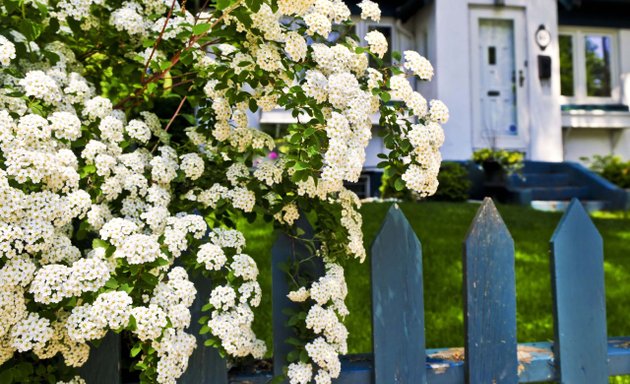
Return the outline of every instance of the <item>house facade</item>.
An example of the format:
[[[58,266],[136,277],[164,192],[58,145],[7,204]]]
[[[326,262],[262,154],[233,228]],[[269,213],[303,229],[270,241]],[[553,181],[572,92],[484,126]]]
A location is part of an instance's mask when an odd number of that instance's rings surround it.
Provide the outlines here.
[[[389,40],[391,49],[399,51],[410,49],[416,50],[429,59],[437,70],[432,82],[413,84],[427,99],[438,98],[449,106],[451,118],[445,127],[446,141],[442,149],[443,158],[449,160],[468,160],[475,149],[491,147],[522,151],[529,160],[558,162],[566,160],[576,161],[585,156],[616,154],[626,159],[630,157],[630,0],[395,0],[380,2],[383,14],[380,24],[357,19],[356,34],[363,37],[370,29],[379,29]],[[280,133],[283,125],[293,122],[290,113],[283,111],[259,112],[253,119],[265,130]],[[366,175],[376,172],[377,154],[385,150],[376,125],[367,155]]]
[[[438,71],[434,83],[418,86],[427,97],[441,98],[450,107],[452,119],[446,127],[447,139],[443,149],[443,158],[458,160],[469,158],[473,150],[486,147],[504,148],[525,152],[527,159],[543,161],[576,161],[585,156],[612,154],[630,158],[630,18],[630,1],[620,0],[436,0],[427,2],[403,25],[415,33],[418,48],[433,62]]]

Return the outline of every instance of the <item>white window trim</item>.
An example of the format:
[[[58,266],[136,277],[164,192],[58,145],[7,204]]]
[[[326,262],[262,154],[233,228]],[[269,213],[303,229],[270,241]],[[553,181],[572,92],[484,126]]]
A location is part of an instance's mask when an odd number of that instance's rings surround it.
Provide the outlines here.
[[[585,27],[560,27],[558,34],[572,37],[573,44],[572,48],[573,64],[574,96],[567,96],[561,95],[560,100],[561,104],[617,104],[621,103],[620,94],[620,83],[619,78],[620,74],[619,63],[620,57],[618,37],[618,30],[614,29],[609,29]],[[610,65],[611,77],[611,97],[599,97],[587,96],[586,81],[587,76],[586,71],[585,48],[584,37],[589,34],[593,34],[609,36],[611,39],[611,61]]]
[[[361,39],[361,44],[365,45],[365,35],[368,33],[369,27],[375,26],[380,27],[387,27],[391,28],[392,34],[390,51],[400,51],[399,33],[395,22],[395,18],[391,17],[382,17],[380,22],[367,21],[361,19],[357,16],[353,16],[351,20],[355,23],[356,29],[356,35]]]

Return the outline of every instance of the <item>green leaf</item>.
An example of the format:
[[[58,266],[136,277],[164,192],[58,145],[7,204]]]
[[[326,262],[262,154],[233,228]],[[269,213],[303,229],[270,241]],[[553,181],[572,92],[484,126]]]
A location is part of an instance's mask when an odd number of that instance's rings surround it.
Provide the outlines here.
[[[249,108],[251,112],[256,112],[258,110],[258,106],[256,100],[254,98],[250,98],[249,103]]]
[[[93,174],[96,172],[96,168],[94,164],[89,164],[82,167],[79,173],[82,179],[91,174]]]
[[[281,384],[285,381],[286,377],[283,375],[279,376],[277,376],[273,378],[270,382],[270,384]]]
[[[216,8],[219,10],[223,10],[229,7],[231,3],[231,0],[217,0],[216,3]]]
[[[200,35],[210,30],[212,26],[210,23],[201,23],[194,26],[193,25],[192,31],[193,35]]]
[[[193,63],[194,59],[194,58],[193,54],[191,50],[184,50],[181,56],[180,57],[180,62],[186,65],[189,65]]]
[[[287,354],[287,361],[291,363],[296,362],[299,358],[299,352],[295,350],[292,351]]]
[[[305,344],[304,341],[292,337],[285,340],[286,343],[291,345],[298,346],[302,346]]]
[[[140,344],[135,344],[137,345],[133,347],[130,352],[130,356],[132,357],[136,357],[142,350],[142,348]]]
[[[105,285],[106,288],[113,289],[117,289],[119,286],[120,285],[118,281],[114,278],[110,278]]]
[[[103,240],[99,239],[94,239],[92,242],[92,248],[94,249],[99,248],[103,248],[107,249],[109,247],[109,243]]]
[[[260,10],[261,4],[262,2],[259,0],[247,0],[245,1],[248,8],[254,13],[258,12]]]
[[[294,167],[295,169],[299,171],[300,170],[305,170],[310,168],[308,163],[303,162],[297,162]]]
[[[401,179],[403,178],[397,178],[394,184],[394,189],[395,187],[396,191],[402,191],[405,187],[405,182]]]
[[[37,39],[41,33],[43,29],[43,25],[35,22],[33,22],[27,19],[22,19],[18,27],[19,32],[23,34],[29,41],[33,41]]]
[[[169,61],[165,61],[161,63],[160,62],[159,66],[162,71],[164,71],[168,69],[171,65],[171,62]]]
[[[393,51],[392,54],[392,58],[397,61],[401,61],[402,57],[401,53],[398,51]]]
[[[155,286],[159,282],[157,277],[149,273],[145,273],[147,272],[140,274],[140,277],[143,281],[152,286]]]

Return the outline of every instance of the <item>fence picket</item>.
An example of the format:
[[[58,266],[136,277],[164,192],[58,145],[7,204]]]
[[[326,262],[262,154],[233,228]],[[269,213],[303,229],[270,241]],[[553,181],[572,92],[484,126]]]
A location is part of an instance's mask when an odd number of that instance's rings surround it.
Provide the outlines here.
[[[120,335],[109,331],[98,347],[91,348],[88,361],[78,370],[80,376],[90,384],[119,384],[122,382],[120,372],[119,362],[121,355],[121,340]]]
[[[402,383],[426,383],[424,316],[422,259],[421,244],[398,205],[393,205],[389,210],[382,226],[372,246],[371,258],[372,284],[372,307],[374,366],[375,384]]]
[[[203,342],[208,339],[209,333],[201,336],[199,333],[201,326],[198,321],[200,317],[205,314],[200,310],[207,302],[212,289],[212,285],[209,279],[199,276],[198,278],[192,279],[198,292],[191,308],[191,324],[187,332],[195,336],[197,340],[197,346],[189,360],[188,366],[192,369],[188,369],[177,382],[184,384],[194,384],[203,383],[224,384],[228,384],[228,374],[226,361],[222,358],[214,347],[206,347]]]
[[[296,347],[286,343],[287,339],[296,337],[295,333],[287,324],[290,316],[284,313],[284,309],[296,309],[298,306],[287,298],[289,291],[288,277],[282,266],[292,260],[300,260],[310,256],[308,249],[299,241],[281,232],[272,249],[272,290],[273,364],[273,376],[279,376],[283,374],[283,369],[287,364],[287,354]],[[324,268],[322,259],[318,257],[313,259],[311,263],[306,263],[301,266],[301,273],[309,274],[315,277],[323,276]],[[307,220],[302,216],[295,225],[304,230],[303,238],[312,240],[313,230]]]
[[[562,383],[581,384],[608,383],[606,317],[603,260],[603,241],[598,231],[579,201],[574,199],[559,224],[551,239],[552,256],[551,261],[552,286],[554,305],[554,329],[555,335],[554,352]]]
[[[515,281],[514,260],[514,243],[509,232],[491,199],[486,198],[479,209],[472,223],[464,243],[464,289],[465,349],[467,382],[472,384],[501,383],[518,383],[517,360]]]

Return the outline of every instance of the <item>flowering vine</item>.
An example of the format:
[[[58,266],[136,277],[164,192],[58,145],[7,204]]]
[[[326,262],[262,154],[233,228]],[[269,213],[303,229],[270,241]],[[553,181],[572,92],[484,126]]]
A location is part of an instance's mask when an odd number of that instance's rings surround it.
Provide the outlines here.
[[[200,331],[211,336],[206,342],[231,358],[265,356],[268,347],[253,333],[254,309],[262,300],[255,259],[244,253],[246,238],[234,228],[238,218],[265,218],[287,233],[296,234],[295,223],[304,215],[315,229],[311,252],[325,263],[325,275],[312,280],[296,271],[289,299],[301,305],[302,311],[292,324],[303,338],[285,370],[290,383],[329,383],[340,374],[339,354],[347,353],[344,300],[347,290],[341,261],[348,259],[365,260],[358,197],[343,186],[359,179],[372,132],[372,117],[377,117],[389,152],[381,155],[388,181],[398,190],[408,187],[424,197],[436,191],[443,133],[441,125],[448,120],[448,108],[439,100],[428,101],[412,88],[407,78],[432,79],[432,64],[415,52],[393,53],[394,63],[388,67],[381,60],[389,49],[386,38],[376,30],[360,38],[349,33],[350,9],[340,0],[215,0],[192,11],[176,0],[5,0],[0,6],[0,292],[0,375],[11,375],[13,382],[82,383],[73,369],[86,363],[91,346],[110,332],[124,333],[131,341],[130,356],[142,382],[174,383],[185,371],[197,340],[187,330],[191,322],[190,308],[197,294],[190,274],[197,273],[212,283]],[[289,109],[298,122],[289,126],[284,146],[277,148],[274,139],[252,126],[252,114],[279,108]],[[379,21],[381,12],[374,1],[360,2],[361,17]],[[337,40],[330,38],[332,31],[341,31]],[[48,368],[33,371],[33,364]]]

